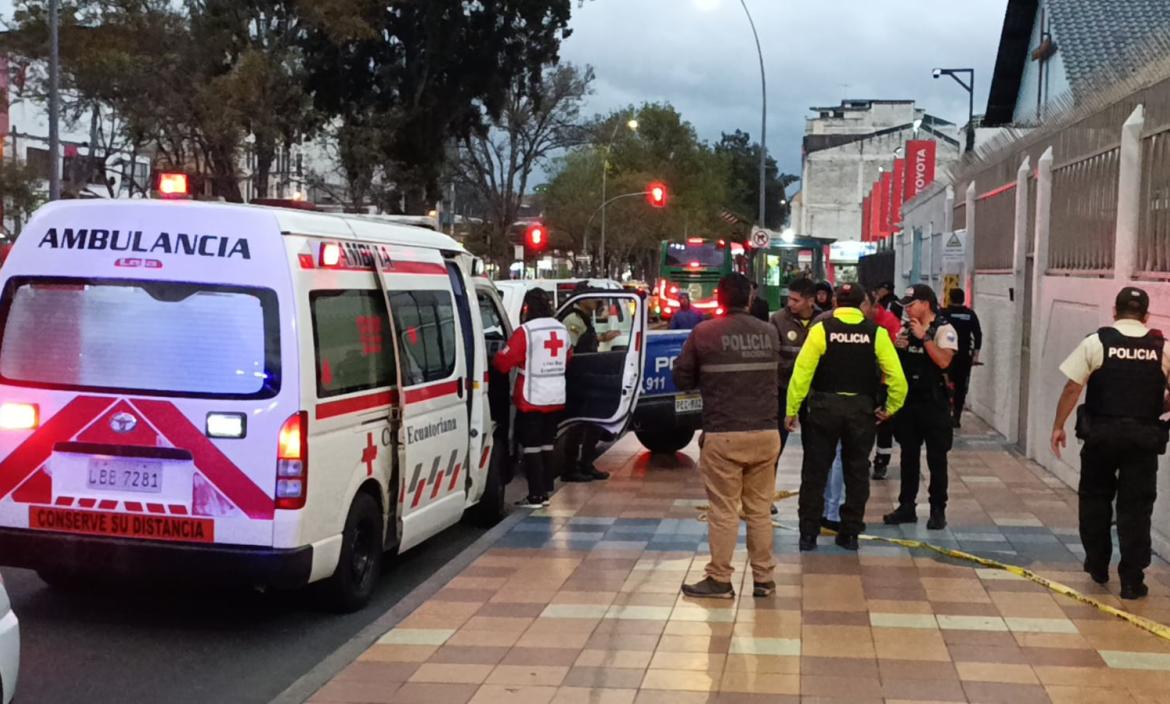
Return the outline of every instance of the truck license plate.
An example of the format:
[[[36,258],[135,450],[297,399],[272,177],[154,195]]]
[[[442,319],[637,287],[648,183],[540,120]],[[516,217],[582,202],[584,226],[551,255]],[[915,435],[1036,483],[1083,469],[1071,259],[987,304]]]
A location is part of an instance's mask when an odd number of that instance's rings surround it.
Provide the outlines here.
[[[702,399],[700,395],[686,395],[676,397],[675,402],[675,406],[676,414],[702,412]]]
[[[162,489],[161,469],[163,464],[159,461],[103,458],[93,458],[89,460],[87,483],[88,488],[105,491],[121,491],[145,493],[161,493]]]

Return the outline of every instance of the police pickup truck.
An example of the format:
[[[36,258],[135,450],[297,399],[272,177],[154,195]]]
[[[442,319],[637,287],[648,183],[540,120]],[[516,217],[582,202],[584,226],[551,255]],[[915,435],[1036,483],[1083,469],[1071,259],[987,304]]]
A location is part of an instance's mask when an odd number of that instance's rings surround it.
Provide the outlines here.
[[[702,411],[702,399],[698,392],[680,392],[673,383],[672,372],[673,366],[689,334],[690,330],[648,330],[642,392],[631,421],[631,428],[640,442],[653,453],[674,453],[686,447],[692,440],[696,430],[701,429]]]

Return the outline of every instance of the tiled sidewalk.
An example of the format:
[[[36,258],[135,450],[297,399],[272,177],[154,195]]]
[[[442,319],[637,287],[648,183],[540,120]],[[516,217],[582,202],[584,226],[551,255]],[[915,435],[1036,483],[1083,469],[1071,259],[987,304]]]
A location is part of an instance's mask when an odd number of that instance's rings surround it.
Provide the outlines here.
[[[705,524],[698,520],[703,494],[695,466],[696,447],[674,461],[651,458],[629,437],[602,458],[611,481],[562,488],[550,509],[533,514],[310,699],[316,704],[631,704],[845,702],[975,702],[1023,704],[1034,702],[1170,702],[1170,643],[1006,573],[877,543],[863,543],[860,553],[846,553],[823,537],[818,552],[799,554],[795,532],[781,527],[776,534],[778,592],[765,600],[741,595],[746,553],[738,554],[735,601],[689,600],[678,595],[682,582],[700,577],[706,560]],[[1074,494],[1056,479],[983,439],[970,436],[952,454],[951,528],[935,533],[919,527],[886,528],[879,523],[897,491],[897,479],[874,483],[868,514],[871,534],[915,537],[1029,567],[1109,603],[1170,624],[1170,581],[1164,562],[1150,571],[1151,597],[1137,604],[1116,599],[1117,579],[1102,589],[1081,573]],[[793,448],[781,459],[780,488],[797,488],[800,448]],[[780,523],[795,525],[795,500],[781,502]]]

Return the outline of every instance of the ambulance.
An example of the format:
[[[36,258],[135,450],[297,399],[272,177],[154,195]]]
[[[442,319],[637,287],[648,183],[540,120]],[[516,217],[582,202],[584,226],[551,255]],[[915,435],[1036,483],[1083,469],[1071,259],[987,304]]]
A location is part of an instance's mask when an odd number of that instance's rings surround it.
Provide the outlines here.
[[[466,516],[489,524],[503,516],[509,442],[499,442],[502,408],[489,402],[490,362],[511,329],[492,283],[477,274],[477,261],[451,238],[428,230],[370,219],[301,210],[188,201],[98,200],[52,202],[31,218],[0,273],[0,564],[34,569],[51,585],[82,583],[91,576],[225,579],[281,589],[317,583],[326,602],[342,612],[365,605],[380,573],[384,553],[408,550]],[[625,350],[581,356],[570,365],[570,395],[565,425],[590,421],[613,430],[627,425],[641,386],[645,313],[637,296],[618,291],[591,295],[631,306],[630,333],[638,342]]]

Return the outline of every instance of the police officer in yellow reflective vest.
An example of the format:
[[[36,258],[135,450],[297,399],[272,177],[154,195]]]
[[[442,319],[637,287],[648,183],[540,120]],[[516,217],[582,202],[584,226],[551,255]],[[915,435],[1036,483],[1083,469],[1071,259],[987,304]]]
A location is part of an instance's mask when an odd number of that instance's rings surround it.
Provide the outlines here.
[[[840,509],[841,527],[835,543],[849,550],[858,550],[858,535],[865,529],[864,514],[869,495],[869,453],[874,444],[877,424],[900,410],[907,393],[907,382],[888,332],[868,319],[863,309],[867,304],[862,287],[847,282],[836,289],[837,306],[829,319],[813,326],[798,356],[788,390],[786,424],[790,431],[797,426],[797,415],[807,396],[802,437],[804,449],[799,504],[800,551],[815,550],[824,509],[825,485],[839,442],[841,446],[846,499]],[[889,389],[885,408],[876,407],[882,374]]]
[[[1121,556],[1118,568],[1122,599],[1139,599],[1148,593],[1143,571],[1151,562],[1151,514],[1156,499],[1158,455],[1165,453],[1168,432],[1159,419],[1164,410],[1170,359],[1162,333],[1145,327],[1149,317],[1149,297],[1141,288],[1125,287],[1115,299],[1115,323],[1087,337],[1059,367],[1068,380],[1058,403],[1051,441],[1052,452],[1059,458],[1066,443],[1065,425],[1086,385],[1086,402],[1077,412],[1076,436],[1084,442],[1081,452],[1081,473],[1078,491],[1080,534],[1085,553],[1084,570],[1099,584],[1108,582],[1112,549],[1111,528],[1114,498],[1117,512],[1116,525]]]

